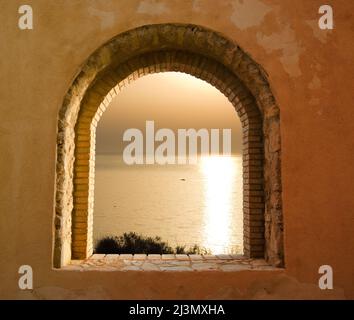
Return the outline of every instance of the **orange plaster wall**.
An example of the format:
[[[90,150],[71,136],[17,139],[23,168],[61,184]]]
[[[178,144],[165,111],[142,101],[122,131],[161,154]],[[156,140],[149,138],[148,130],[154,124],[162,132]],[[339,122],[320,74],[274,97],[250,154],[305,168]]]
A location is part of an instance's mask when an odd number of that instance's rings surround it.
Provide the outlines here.
[[[307,0],[189,1],[112,0],[108,1],[64,1],[28,0],[34,11],[34,30],[22,31],[18,29],[18,8],[23,2],[18,0],[0,2],[0,231],[0,298],[237,298],[354,298],[354,196],[354,119],[352,110],[354,86],[353,40],[354,36],[354,2],[343,0],[327,1],[334,8],[335,28],[331,31],[321,31],[317,25],[321,0]],[[222,33],[236,42],[246,51],[267,71],[272,89],[281,111],[283,202],[286,268],[282,271],[260,271],[180,273],[132,272],[125,273],[101,272],[76,272],[52,270],[52,224],[54,205],[56,136],[58,113],[64,96],[81,65],[94,50],[119,33],[142,25],[169,22],[198,24]],[[322,291],[316,286],[319,278],[318,267],[326,263],[333,267],[335,291]],[[34,273],[34,291],[21,291],[18,287],[18,267],[23,264],[32,265]]]

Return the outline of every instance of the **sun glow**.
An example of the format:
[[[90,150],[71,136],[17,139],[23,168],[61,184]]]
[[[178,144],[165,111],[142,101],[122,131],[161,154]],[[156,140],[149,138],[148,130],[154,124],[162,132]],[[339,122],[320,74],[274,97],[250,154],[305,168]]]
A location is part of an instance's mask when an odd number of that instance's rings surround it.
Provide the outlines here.
[[[238,170],[232,157],[222,156],[211,156],[201,158],[201,166],[205,181],[205,193],[206,191],[204,238],[204,246],[210,249],[214,255],[215,254],[223,252],[228,246],[231,241],[231,225],[236,221],[231,221],[232,217],[232,195],[234,191],[235,170]]]

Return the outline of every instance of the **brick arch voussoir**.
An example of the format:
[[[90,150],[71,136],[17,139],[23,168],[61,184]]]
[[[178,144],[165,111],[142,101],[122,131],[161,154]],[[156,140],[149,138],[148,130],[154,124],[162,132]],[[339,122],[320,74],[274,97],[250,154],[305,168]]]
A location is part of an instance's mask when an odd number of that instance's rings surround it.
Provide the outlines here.
[[[241,118],[242,115],[237,105],[244,104],[244,111],[249,114],[249,117],[261,116],[254,99],[252,95],[239,79],[233,74],[223,65],[200,54],[195,54],[187,51],[165,50],[162,52],[151,52],[131,59],[106,71],[94,84],[84,98],[81,110],[81,114],[89,108],[93,117],[91,106],[98,106],[117,83],[129,83],[144,75],[160,72],[176,71],[190,74],[207,82],[214,86],[226,96],[235,107]],[[114,91],[118,93],[122,85],[118,85],[118,89]]]

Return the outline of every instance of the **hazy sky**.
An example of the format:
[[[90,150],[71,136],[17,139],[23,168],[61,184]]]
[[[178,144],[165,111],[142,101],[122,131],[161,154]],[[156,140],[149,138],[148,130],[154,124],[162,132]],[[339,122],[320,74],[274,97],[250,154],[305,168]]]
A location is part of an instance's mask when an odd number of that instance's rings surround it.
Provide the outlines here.
[[[101,118],[97,128],[97,134],[96,149],[97,153],[122,153],[124,148],[130,142],[123,142],[123,134],[126,129],[133,128],[139,128],[145,134],[145,122],[152,119],[155,123],[155,132],[161,128],[169,128],[177,132],[177,128],[186,129],[193,128],[197,130],[201,128],[214,129],[232,128],[232,153],[241,153],[242,139],[240,122],[236,112],[226,97],[215,88],[208,83],[186,74],[174,72],[168,72],[144,76],[128,85],[117,95]],[[156,142],[155,148],[161,143]]]

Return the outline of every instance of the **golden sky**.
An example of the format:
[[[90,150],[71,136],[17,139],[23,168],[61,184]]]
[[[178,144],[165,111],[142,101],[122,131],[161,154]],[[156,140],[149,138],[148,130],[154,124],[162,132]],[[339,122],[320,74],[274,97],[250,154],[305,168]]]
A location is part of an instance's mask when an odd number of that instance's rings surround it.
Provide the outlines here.
[[[236,112],[231,104],[223,94],[208,83],[189,75],[176,72],[167,72],[144,76],[128,85],[117,95],[101,118],[97,128],[97,134],[96,149],[97,153],[121,153],[128,142],[123,142],[123,132],[130,128],[138,128],[145,134],[145,122],[152,119],[155,123],[155,131],[161,128],[170,128],[177,133],[177,129],[186,129],[193,128],[197,130],[201,128],[216,129],[232,129],[232,154],[241,153],[242,139],[240,122]],[[156,141],[156,147],[161,143]]]

